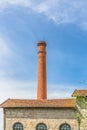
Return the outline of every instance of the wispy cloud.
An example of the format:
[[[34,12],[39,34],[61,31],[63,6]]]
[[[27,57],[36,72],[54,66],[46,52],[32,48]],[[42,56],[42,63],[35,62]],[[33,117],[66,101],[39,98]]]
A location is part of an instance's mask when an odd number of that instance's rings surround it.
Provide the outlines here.
[[[23,6],[27,7],[28,6],[29,7],[31,2],[28,0],[14,0],[16,1],[12,0],[0,0],[0,11],[3,11],[4,9],[9,7],[9,5],[13,6],[11,5],[16,6]]]
[[[24,57],[20,54],[20,50],[16,47],[18,46],[14,46],[14,44],[12,44],[10,40],[4,36],[1,36],[0,34],[0,96],[3,98],[0,98],[1,101],[6,99],[7,98],[11,97],[14,98],[23,98],[21,97],[27,98],[32,97],[32,98],[36,95],[34,91],[35,90],[34,87],[36,88],[36,83],[35,81],[31,81],[23,80],[22,81],[18,79],[14,79],[12,76],[12,75],[16,75],[14,74],[19,72],[18,71],[17,69],[16,71],[13,64],[15,63],[16,64],[15,66],[19,68],[20,67],[21,69],[25,68],[25,64],[23,64]]]
[[[11,53],[11,51],[9,45],[4,39],[5,38],[0,37],[0,65],[4,64],[6,60],[6,58],[10,57]]]
[[[11,60],[12,52],[10,46],[11,45],[7,42],[9,41],[6,41],[6,38],[1,36],[0,37],[0,77],[3,77],[7,75],[7,73],[6,69],[9,63],[10,58]]]
[[[49,0],[41,1],[37,0],[37,2],[34,0],[14,0],[16,1],[12,0],[1,0],[0,3],[0,10],[2,10],[10,6],[10,5],[13,6],[21,6],[26,7],[33,10],[34,11],[38,13],[43,14],[49,19],[54,21],[55,23],[60,24],[65,24],[72,23],[80,26],[81,28],[86,29],[87,29],[87,8],[86,10],[87,6],[87,1],[85,0],[84,1],[80,0]]]
[[[17,44],[11,42],[9,37],[0,35],[0,78],[2,78],[2,77],[7,79],[13,76],[18,74],[19,72],[20,71],[24,73],[27,73],[27,70],[25,69],[26,67],[26,63],[24,62],[25,60],[23,55],[20,51],[21,48],[18,48]]]
[[[80,0],[79,1],[77,0],[49,0],[45,1],[36,6],[36,10],[38,13],[42,13],[46,15],[48,18],[52,20],[58,24],[62,24],[73,23],[78,25],[79,24],[80,26],[85,28],[86,27],[87,29],[87,18],[86,13],[87,15],[87,8],[86,10],[87,5],[87,1],[85,0],[84,1]]]
[[[52,99],[57,98],[70,98],[71,97],[74,90],[77,89],[81,89],[81,86],[79,86],[68,84],[49,84],[48,87],[48,97],[50,98],[54,98]]]
[[[13,58],[14,60],[14,53],[13,55],[12,45],[9,41],[7,37],[0,35],[0,78],[3,77],[5,78],[8,74],[9,72],[9,68],[10,70],[9,65],[11,64],[12,60]]]
[[[35,81],[25,81],[27,80],[23,81],[19,80],[7,79],[0,79],[0,96],[3,98],[0,98],[0,102],[1,102],[8,98],[29,98],[27,99],[31,98],[29,99],[34,98],[32,99],[36,98],[36,86],[37,86]]]
[[[3,98],[0,98],[0,102],[1,102],[6,99],[9,98],[23,98],[32,99],[36,99],[37,97],[37,82],[35,81],[29,81],[25,80],[21,81],[22,80],[7,79],[0,79],[0,96]],[[48,84],[48,97],[51,98],[59,98],[64,97],[62,98],[70,97],[71,95],[71,94],[75,88],[78,88],[78,86],[64,85],[66,84],[62,85],[64,84]]]

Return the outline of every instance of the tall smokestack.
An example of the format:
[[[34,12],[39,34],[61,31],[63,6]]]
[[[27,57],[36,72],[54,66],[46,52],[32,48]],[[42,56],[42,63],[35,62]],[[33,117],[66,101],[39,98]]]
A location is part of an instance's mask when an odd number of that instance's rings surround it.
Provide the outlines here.
[[[37,99],[47,99],[47,88],[46,85],[47,87],[46,82],[46,42],[44,41],[39,41],[38,44],[38,86],[37,95]]]

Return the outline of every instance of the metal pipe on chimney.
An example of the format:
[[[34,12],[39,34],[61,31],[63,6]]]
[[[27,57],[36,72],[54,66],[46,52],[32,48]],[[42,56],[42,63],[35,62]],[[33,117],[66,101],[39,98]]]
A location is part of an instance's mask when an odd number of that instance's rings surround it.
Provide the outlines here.
[[[46,75],[46,42],[44,41],[39,41],[38,44],[38,83],[37,98],[38,100],[43,99],[47,99],[47,90]]]

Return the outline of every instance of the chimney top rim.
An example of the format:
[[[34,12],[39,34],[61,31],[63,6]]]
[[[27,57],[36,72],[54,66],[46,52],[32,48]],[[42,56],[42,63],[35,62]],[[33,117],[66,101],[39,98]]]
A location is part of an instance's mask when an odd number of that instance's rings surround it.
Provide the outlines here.
[[[39,46],[41,45],[46,46],[46,42],[43,40],[42,40],[38,42],[38,46]]]

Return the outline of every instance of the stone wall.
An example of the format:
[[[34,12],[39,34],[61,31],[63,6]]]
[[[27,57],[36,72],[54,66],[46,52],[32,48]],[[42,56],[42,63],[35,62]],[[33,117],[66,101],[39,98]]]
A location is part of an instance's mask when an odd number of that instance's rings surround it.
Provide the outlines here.
[[[5,130],[12,130],[13,128],[14,123],[19,122],[23,124],[24,130],[35,130],[38,123],[44,123],[46,124],[48,129],[51,130],[59,130],[60,125],[64,123],[68,123],[71,126],[72,130],[78,130],[78,125],[75,114],[75,110],[74,109],[70,109],[66,108],[68,109],[50,108],[16,108],[12,109],[8,108],[10,109],[4,109],[4,124]]]
[[[80,126],[80,130],[87,130],[87,108],[85,109],[81,108],[79,104],[79,107],[77,104],[78,108],[78,109],[81,115],[81,121]]]

